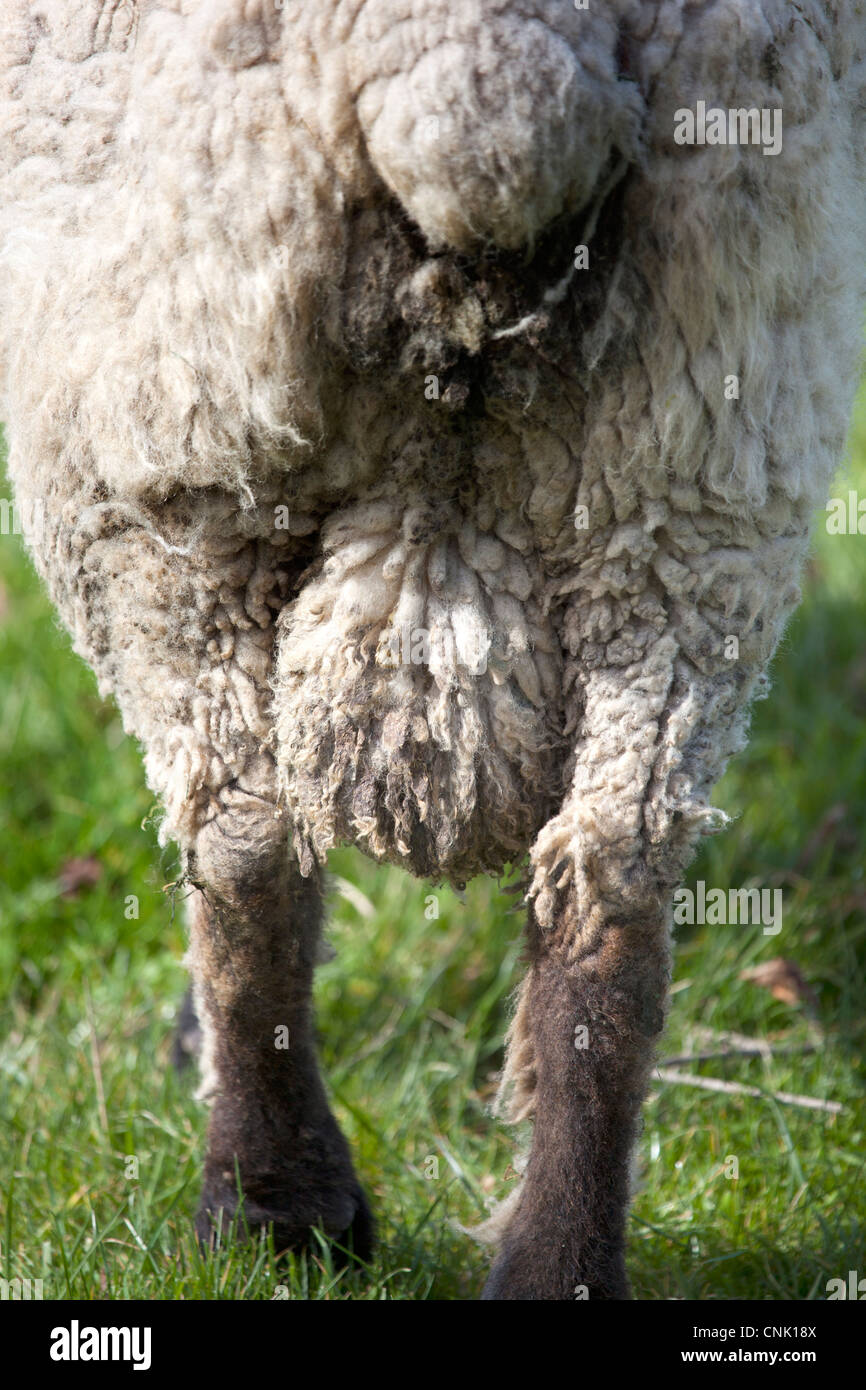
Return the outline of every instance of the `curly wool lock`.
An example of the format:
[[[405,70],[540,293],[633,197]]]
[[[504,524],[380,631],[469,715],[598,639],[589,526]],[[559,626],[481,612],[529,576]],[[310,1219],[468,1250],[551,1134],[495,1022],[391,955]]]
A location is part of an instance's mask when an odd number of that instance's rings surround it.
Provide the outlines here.
[[[164,803],[163,838],[176,837],[208,890],[239,913],[239,882],[289,836],[310,894],[329,846],[345,840],[421,874],[461,881],[530,853],[533,950],[572,972],[620,973],[610,1009],[588,991],[601,1034],[622,1005],[623,1095],[639,1093],[660,1003],[628,1013],[653,971],[614,963],[626,916],[643,925],[680,875],[698,835],[719,825],[710,789],[745,738],[747,713],[797,595],[810,522],[841,454],[856,379],[864,287],[864,9],[806,0],[600,0],[584,12],[556,1],[330,0],[278,9],[262,0],[7,1],[0,16],[0,382],[18,502],[43,504],[33,553],[78,647],[144,747],[147,778]],[[698,103],[783,111],[783,150],[676,144],[676,112]],[[517,1118],[537,1113],[540,964],[521,995],[505,1079]],[[197,936],[198,1002],[215,1037],[230,1013],[221,955]],[[423,661],[394,660],[393,631],[430,635]],[[600,1286],[623,1286],[604,1266]]]

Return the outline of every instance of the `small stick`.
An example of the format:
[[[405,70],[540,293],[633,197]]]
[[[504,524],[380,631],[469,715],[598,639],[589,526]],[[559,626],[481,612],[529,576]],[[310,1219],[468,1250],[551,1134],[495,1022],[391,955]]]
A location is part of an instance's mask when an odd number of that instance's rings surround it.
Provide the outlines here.
[[[686,1054],[664,1058],[658,1065],[664,1067],[673,1067],[689,1063],[712,1061],[738,1057],[761,1057],[767,1060],[777,1057],[814,1053],[816,1049],[814,1044],[810,1043],[771,1049],[760,1042],[748,1047],[733,1047],[722,1050]]]
[[[688,1085],[720,1093],[745,1095],[757,1098],[769,1096],[781,1103],[834,1114],[841,1112],[844,1108],[841,1103],[779,1091],[768,1092],[757,1087],[679,1071],[673,1068],[660,1067],[655,1074],[657,1079],[667,1083]]]
[[[697,1039],[719,1046],[750,1047],[760,1048],[772,1052],[778,1042],[782,1042],[789,1038],[795,1030],[791,1029],[772,1038],[760,1038],[726,1030],[717,1030],[700,1025],[697,1025],[689,1031]],[[808,1030],[811,1041],[817,1043],[823,1041],[824,1033],[820,1027],[810,1024]]]

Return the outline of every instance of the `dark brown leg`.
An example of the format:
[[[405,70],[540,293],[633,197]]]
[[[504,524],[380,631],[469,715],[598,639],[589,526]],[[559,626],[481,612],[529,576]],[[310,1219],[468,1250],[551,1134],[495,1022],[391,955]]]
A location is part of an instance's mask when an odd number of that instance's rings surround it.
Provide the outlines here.
[[[527,1300],[620,1299],[629,1297],[624,1257],[624,1234],[629,1192],[630,1158],[653,1057],[654,1041],[662,1029],[669,968],[666,910],[653,894],[645,912],[630,913],[628,921],[596,921],[593,931],[577,932],[575,897],[564,895],[551,927],[541,929],[531,910],[529,929],[531,969],[523,988],[511,1044],[524,1071],[515,1080],[530,1096],[535,1123],[532,1147],[520,1195],[482,1298]]]
[[[311,994],[322,917],[321,890],[316,876],[304,880],[287,852],[285,830],[267,803],[252,797],[203,829],[189,858],[190,877],[197,886],[190,904],[190,953],[197,1008],[203,1029],[203,1091],[214,1096],[197,1228],[203,1238],[238,1208],[236,1167],[244,1194],[244,1217],[251,1232],[273,1221],[277,1250],[303,1247],[314,1224],[365,1260],[371,1252],[372,1225],[366,1201],[354,1173],[347,1145],[329,1109],[315,1057]]]

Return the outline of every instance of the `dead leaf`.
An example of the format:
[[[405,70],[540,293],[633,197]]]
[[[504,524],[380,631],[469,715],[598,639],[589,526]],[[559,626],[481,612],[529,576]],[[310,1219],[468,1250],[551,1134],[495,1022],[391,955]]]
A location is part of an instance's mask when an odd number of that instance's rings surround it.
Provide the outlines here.
[[[63,897],[75,897],[81,888],[93,886],[103,875],[103,867],[99,861],[94,858],[75,858],[68,861],[63,865],[59,877],[60,889]]]
[[[818,1007],[817,997],[795,962],[778,956],[758,966],[740,972],[739,979],[754,983],[769,990],[773,997],[791,1006],[802,1002],[810,1013],[817,1013]]]

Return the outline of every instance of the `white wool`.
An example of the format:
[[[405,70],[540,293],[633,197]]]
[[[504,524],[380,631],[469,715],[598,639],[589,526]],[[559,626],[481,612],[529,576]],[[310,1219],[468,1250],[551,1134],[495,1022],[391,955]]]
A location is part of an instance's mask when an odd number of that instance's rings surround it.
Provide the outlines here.
[[[542,931],[551,928],[566,892],[577,901],[571,959],[598,949],[610,916],[678,878],[698,837],[725,819],[709,805],[713,785],[745,738],[748,711],[798,594],[810,523],[841,455],[857,375],[866,284],[866,14],[862,0],[595,0],[586,12],[557,0],[322,0],[277,8],[268,0],[5,0],[0,11],[0,399],[18,504],[45,507],[33,554],[76,644],[144,747],[147,778],[166,808],[162,833],[187,849],[245,799],[281,808],[305,873],[341,839],[423,874],[459,881],[531,852],[530,898]],[[783,150],[677,145],[674,113],[697,104],[782,110]],[[504,1081],[518,1119],[532,1114],[536,1059],[519,1006]],[[420,660],[393,656],[402,631],[429,644]]]

